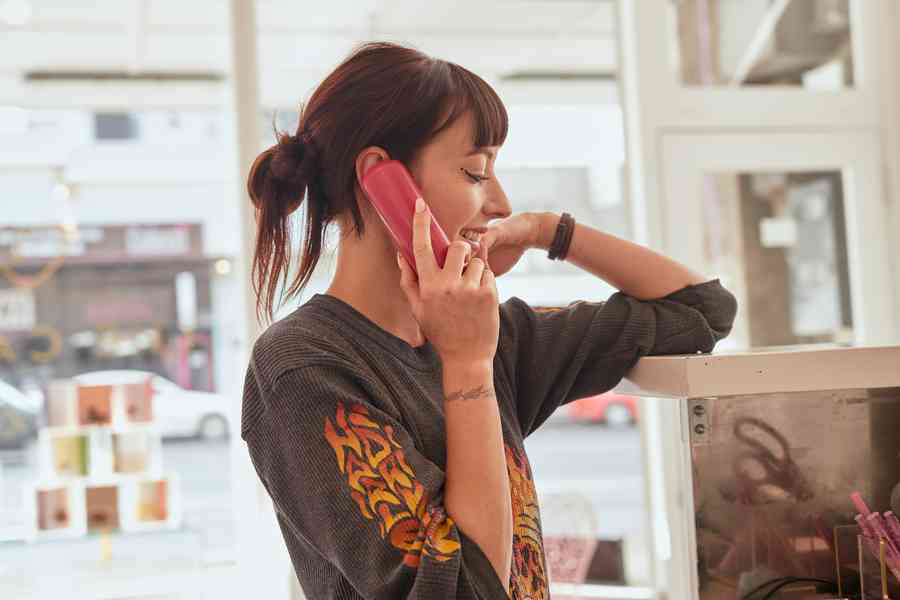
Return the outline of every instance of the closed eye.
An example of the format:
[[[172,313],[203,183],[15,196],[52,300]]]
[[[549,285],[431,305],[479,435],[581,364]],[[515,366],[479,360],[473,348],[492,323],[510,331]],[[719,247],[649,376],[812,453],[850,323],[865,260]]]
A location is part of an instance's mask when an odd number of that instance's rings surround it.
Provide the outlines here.
[[[491,179],[489,177],[471,172],[464,168],[460,169],[475,183],[479,183]]]

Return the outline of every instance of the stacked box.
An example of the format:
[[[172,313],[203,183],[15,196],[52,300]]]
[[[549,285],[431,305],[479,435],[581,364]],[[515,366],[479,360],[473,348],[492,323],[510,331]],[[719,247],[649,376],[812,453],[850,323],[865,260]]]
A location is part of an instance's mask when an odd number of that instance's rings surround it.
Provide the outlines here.
[[[25,488],[30,528],[27,539],[35,540],[68,538],[103,532],[130,532],[177,529],[181,522],[181,506],[177,474],[163,470],[160,434],[154,423],[153,391],[149,377],[146,382],[100,385],[81,385],[72,380],[53,381],[48,389],[47,424],[39,433],[39,479]]]

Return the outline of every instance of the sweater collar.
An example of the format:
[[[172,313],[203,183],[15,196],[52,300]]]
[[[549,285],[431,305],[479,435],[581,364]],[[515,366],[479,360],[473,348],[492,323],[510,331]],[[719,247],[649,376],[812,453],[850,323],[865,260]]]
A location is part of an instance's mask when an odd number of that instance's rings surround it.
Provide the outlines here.
[[[329,312],[341,322],[369,339],[383,347],[389,354],[398,358],[413,368],[430,371],[438,368],[441,364],[440,358],[434,346],[427,340],[423,345],[414,347],[404,340],[382,328],[352,306],[339,298],[326,294],[316,293],[308,300],[307,304],[315,305]]]

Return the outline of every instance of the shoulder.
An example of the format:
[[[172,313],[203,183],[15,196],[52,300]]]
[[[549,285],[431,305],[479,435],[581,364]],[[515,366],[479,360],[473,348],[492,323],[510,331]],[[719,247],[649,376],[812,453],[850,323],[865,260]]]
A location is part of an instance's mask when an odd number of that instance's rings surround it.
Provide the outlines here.
[[[339,329],[330,324],[328,319],[317,313],[312,306],[304,305],[289,315],[269,326],[256,340],[251,353],[248,376],[251,372],[260,388],[266,391],[272,390],[284,375],[291,372],[310,372],[318,368],[345,371],[351,376],[359,360],[345,338],[338,333]]]
[[[272,324],[259,336],[254,344],[245,375],[243,387],[241,429],[244,439],[264,414],[274,410],[289,409],[300,414],[321,401],[323,397],[353,397],[359,395],[359,383],[367,378],[348,344],[332,327],[302,308]]]

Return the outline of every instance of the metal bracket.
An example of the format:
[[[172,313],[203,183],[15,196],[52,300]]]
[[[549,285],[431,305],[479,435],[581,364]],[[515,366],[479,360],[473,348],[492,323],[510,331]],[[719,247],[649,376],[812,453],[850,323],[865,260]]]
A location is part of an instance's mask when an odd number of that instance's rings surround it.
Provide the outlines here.
[[[691,445],[705,445],[710,443],[711,437],[711,429],[708,402],[706,398],[692,398],[688,400],[688,421]]]

